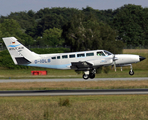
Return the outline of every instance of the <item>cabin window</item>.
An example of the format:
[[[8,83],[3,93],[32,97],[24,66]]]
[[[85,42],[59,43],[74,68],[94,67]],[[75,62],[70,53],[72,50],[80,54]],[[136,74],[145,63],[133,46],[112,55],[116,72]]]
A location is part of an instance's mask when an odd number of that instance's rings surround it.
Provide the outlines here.
[[[97,56],[105,56],[105,55],[102,51],[98,51],[100,52],[97,52]]]
[[[70,56],[69,54],[69,58],[75,58],[75,54],[71,54]]]
[[[85,54],[83,53],[79,54],[77,54],[77,57],[85,57]]]
[[[94,53],[86,53],[86,56],[94,56]]]
[[[67,55],[63,55],[62,58],[63,59],[65,59],[69,57]]]
[[[57,59],[60,59],[60,56],[57,56]]]
[[[52,59],[56,59],[56,57],[52,57]]]

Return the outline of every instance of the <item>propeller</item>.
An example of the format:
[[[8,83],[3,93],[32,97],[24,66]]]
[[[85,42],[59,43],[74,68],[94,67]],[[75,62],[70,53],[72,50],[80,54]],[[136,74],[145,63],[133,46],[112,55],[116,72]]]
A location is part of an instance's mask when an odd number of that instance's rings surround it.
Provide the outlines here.
[[[113,62],[115,71],[116,73],[116,62],[115,61],[119,59],[115,57],[115,53],[113,57]]]

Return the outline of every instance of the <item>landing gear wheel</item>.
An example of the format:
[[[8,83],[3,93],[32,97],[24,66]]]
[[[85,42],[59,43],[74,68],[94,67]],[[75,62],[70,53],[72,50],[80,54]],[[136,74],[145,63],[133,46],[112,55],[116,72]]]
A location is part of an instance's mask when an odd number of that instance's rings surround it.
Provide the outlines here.
[[[95,78],[95,74],[93,73],[92,73],[88,76],[92,79]]]
[[[83,79],[87,80],[89,77],[89,75],[85,74],[83,74]]]
[[[130,70],[132,71],[129,71],[129,75],[134,75],[134,71]]]

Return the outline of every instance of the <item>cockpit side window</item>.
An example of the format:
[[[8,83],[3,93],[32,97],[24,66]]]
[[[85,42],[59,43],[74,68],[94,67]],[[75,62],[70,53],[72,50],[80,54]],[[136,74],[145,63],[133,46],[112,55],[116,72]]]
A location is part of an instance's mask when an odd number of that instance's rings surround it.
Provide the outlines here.
[[[112,53],[108,51],[104,50],[104,51],[107,56],[112,55]]]
[[[98,51],[100,52],[97,52],[97,56],[105,56],[105,55],[102,51]]]

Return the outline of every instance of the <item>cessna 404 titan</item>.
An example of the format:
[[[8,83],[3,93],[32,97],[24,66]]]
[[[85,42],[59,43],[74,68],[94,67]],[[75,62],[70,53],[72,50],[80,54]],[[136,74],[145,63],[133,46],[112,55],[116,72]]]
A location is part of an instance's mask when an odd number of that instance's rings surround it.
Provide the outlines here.
[[[129,66],[130,66],[130,69],[129,74],[133,76],[134,72],[132,69],[132,63],[136,63],[141,61],[145,59],[144,57],[138,55],[124,54],[112,54],[112,53],[105,50],[95,50],[89,51],[75,52],[67,53],[47,54],[37,54],[33,52],[28,49],[23,45],[19,42],[17,40],[15,37],[5,37],[7,38],[3,38],[3,40],[12,58],[14,63],[17,65],[33,66],[37,67],[41,67],[57,69],[71,69],[79,71],[84,71],[83,78],[86,79],[91,78],[91,79],[95,78],[96,69],[102,66],[114,66],[116,72],[116,67]]]

